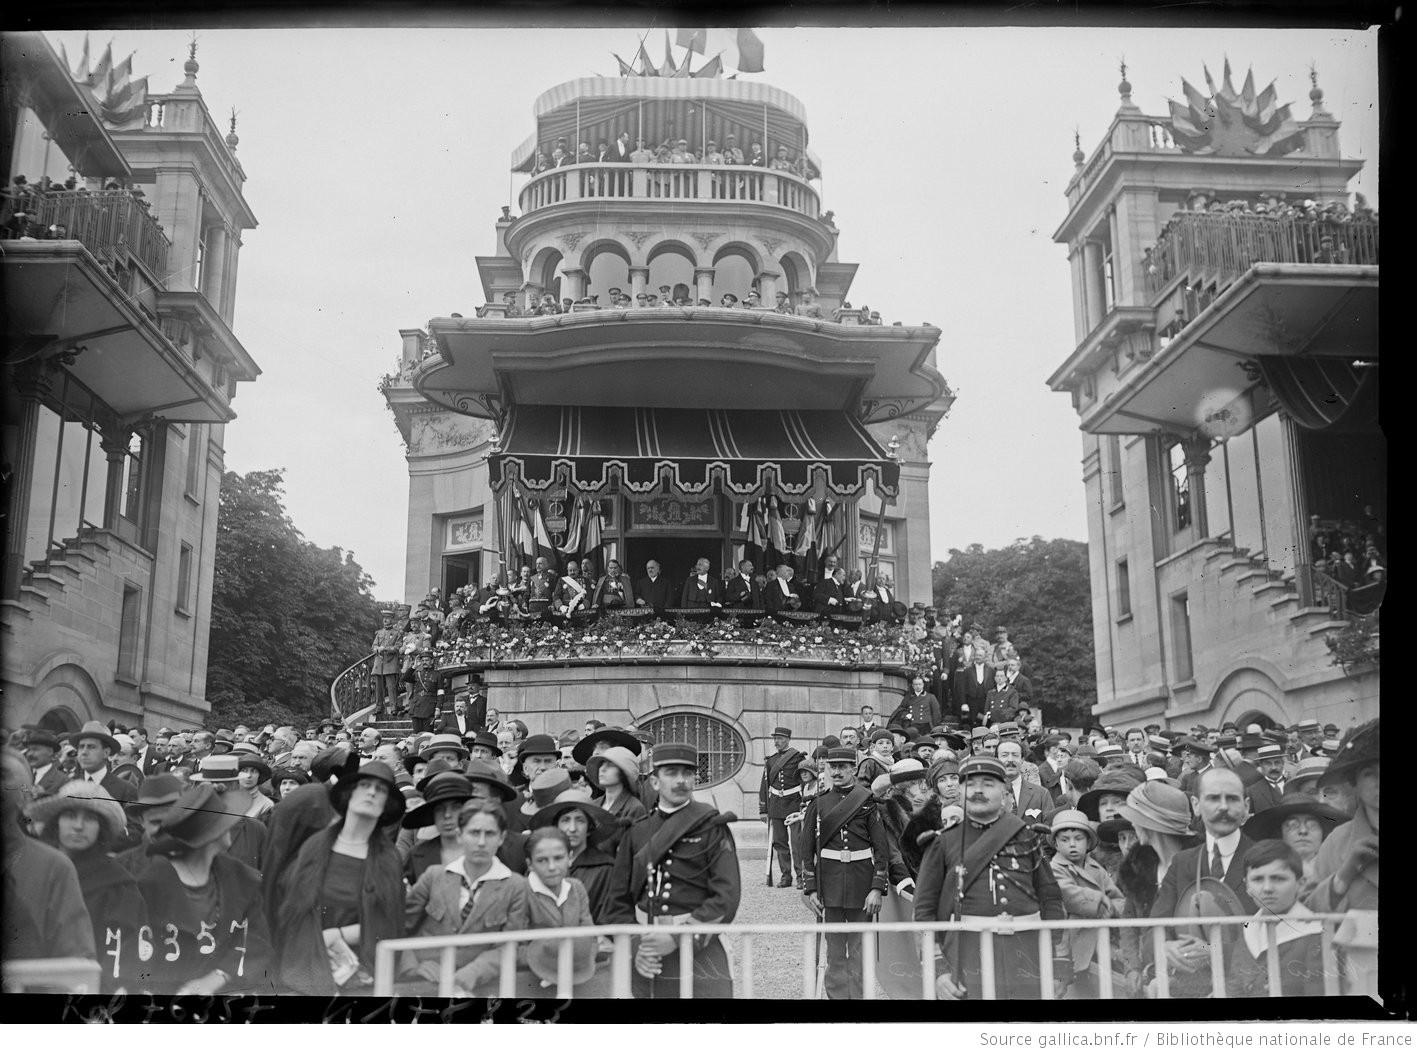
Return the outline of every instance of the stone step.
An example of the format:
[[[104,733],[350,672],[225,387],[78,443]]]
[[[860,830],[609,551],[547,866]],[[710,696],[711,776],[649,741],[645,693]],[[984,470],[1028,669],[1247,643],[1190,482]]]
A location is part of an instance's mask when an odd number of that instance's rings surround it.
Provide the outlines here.
[[[31,571],[26,573],[22,592],[26,585],[48,598],[60,594],[66,591],[66,581],[61,577],[42,571]]]
[[[42,588],[25,583],[20,586],[18,591],[20,602],[28,609],[36,613],[42,613],[47,612],[49,605],[49,593]]]
[[[1330,633],[1334,633],[1347,627],[1349,623],[1345,620],[1335,619],[1331,617],[1307,627],[1307,631],[1311,638],[1321,638]]]
[[[37,572],[48,573],[62,578],[66,578],[71,582],[77,582],[82,578],[84,569],[81,565],[70,562],[64,559],[62,550],[57,550],[55,556],[43,561],[38,561],[34,566]]]

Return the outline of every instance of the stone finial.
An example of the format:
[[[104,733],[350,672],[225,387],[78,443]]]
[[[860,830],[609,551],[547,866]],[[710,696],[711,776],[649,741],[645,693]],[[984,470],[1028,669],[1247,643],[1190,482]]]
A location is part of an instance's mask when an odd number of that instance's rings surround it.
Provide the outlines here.
[[[1121,98],[1121,109],[1137,109],[1131,98],[1132,86],[1127,77],[1127,67],[1124,57],[1119,60],[1121,80],[1118,86],[1118,91]]]
[[[1080,132],[1075,128],[1074,138],[1075,142],[1075,149],[1072,155],[1073,162],[1077,168],[1082,168],[1085,160],[1085,155],[1081,148],[1080,141]]]
[[[239,142],[239,137],[236,132],[237,110],[233,107],[231,111],[229,132],[225,138],[228,147],[235,153]]]
[[[196,59],[198,37],[195,31],[189,44],[189,57],[184,64],[185,79],[179,87],[183,89],[196,90],[196,77],[200,67]]]
[[[1324,92],[1318,85],[1316,64],[1311,61],[1309,69],[1309,76],[1311,83],[1311,88],[1309,95],[1312,106],[1311,119],[1331,116],[1324,107]]]

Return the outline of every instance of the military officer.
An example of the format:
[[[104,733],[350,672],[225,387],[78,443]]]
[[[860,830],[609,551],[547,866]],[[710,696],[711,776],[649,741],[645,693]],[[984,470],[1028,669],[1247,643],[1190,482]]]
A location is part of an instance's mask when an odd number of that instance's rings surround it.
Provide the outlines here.
[[[773,733],[775,752],[765,758],[763,779],[760,788],[760,817],[768,822],[770,829],[769,854],[776,854],[780,876],[777,885],[781,888],[794,886],[794,870],[792,864],[792,852],[785,819],[800,807],[801,791],[797,770],[805,755],[790,746],[792,733],[789,728],[778,726]],[[769,868],[767,883],[772,886],[771,872]]]
[[[1009,922],[1062,919],[1065,914],[1059,887],[1036,834],[1004,807],[1008,779],[1003,764],[993,757],[975,755],[961,763],[959,774],[964,793],[965,820],[947,825],[925,852],[917,882],[914,916],[916,921],[984,921],[993,927],[995,999],[1041,998],[1037,932],[1012,932]],[[937,996],[943,1000],[983,995],[980,955],[981,939],[978,932],[941,934],[936,958]]]
[[[679,923],[732,923],[741,899],[741,880],[735,844],[729,824],[737,818],[692,798],[698,775],[698,751],[692,744],[666,743],[654,747],[652,782],[659,798],[649,815],[633,822],[621,840],[612,877],[613,902],[610,922],[649,924],[666,930],[637,939],[631,980],[633,998],[679,998],[681,948],[670,928]],[[719,936],[693,939],[693,996],[703,998],[732,998],[733,989],[727,954]]]
[[[398,683],[400,668],[400,650],[403,636],[394,626],[395,611],[389,609],[381,611],[381,628],[375,633],[372,649],[374,657],[371,675],[374,682],[376,701],[383,703],[385,716],[393,716],[398,707]]]
[[[529,614],[538,615],[544,613],[550,606],[558,577],[551,571],[547,557],[537,557],[536,562],[536,572],[532,575],[528,584],[527,607]]]
[[[810,843],[804,878],[804,891],[811,908],[827,922],[867,922],[880,912],[887,887],[891,851],[886,828],[868,787],[857,784],[855,751],[847,747],[830,748],[826,760],[831,786],[808,805],[803,826]],[[863,997],[863,982],[860,934],[827,934],[826,995],[836,999]]]

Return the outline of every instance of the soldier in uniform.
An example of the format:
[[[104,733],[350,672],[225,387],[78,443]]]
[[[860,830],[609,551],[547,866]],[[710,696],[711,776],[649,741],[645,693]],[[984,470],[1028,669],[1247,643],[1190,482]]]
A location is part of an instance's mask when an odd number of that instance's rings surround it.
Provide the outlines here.
[[[1010,931],[1010,921],[1052,920],[1066,917],[1060,891],[1037,834],[1005,808],[1007,773],[997,758],[976,755],[961,763],[959,775],[964,791],[965,820],[947,825],[925,852],[917,882],[914,915],[915,921],[984,921],[993,926],[995,999],[1041,998],[1037,933]],[[977,932],[940,934],[936,958],[937,996],[942,999],[960,999],[983,994],[980,954],[981,938]]]
[[[776,727],[773,733],[775,752],[765,758],[763,779],[760,788],[760,816],[769,823],[770,831],[769,854],[776,854],[780,875],[777,885],[781,888],[791,887],[794,883],[791,846],[785,819],[799,808],[801,790],[797,770],[803,756],[801,752],[790,746],[791,730],[785,727]],[[769,868],[767,883],[772,886],[771,872]]]
[[[434,658],[430,652],[418,655],[414,668],[405,675],[404,680],[410,683],[410,690],[408,707],[415,735],[430,730],[432,722],[437,714],[440,678],[434,667]]]
[[[654,748],[652,781],[659,797],[656,806],[627,830],[619,845],[612,880],[612,922],[649,924],[666,930],[636,939],[631,981],[633,998],[678,998],[680,978],[680,945],[671,928],[677,924],[733,922],[741,896],[741,877],[730,823],[737,818],[692,798],[698,775],[698,751],[689,744],[667,743]],[[719,936],[693,939],[693,996],[703,998],[732,998],[733,989],[727,954]]]
[[[857,785],[855,752],[849,747],[830,748],[826,760],[831,786],[807,806],[803,827],[810,844],[804,877],[804,891],[810,906],[825,922],[867,922],[880,912],[887,887],[890,853],[888,835],[868,786]],[[863,990],[860,934],[827,934],[826,994],[831,999],[862,998]]]
[[[537,557],[536,562],[536,572],[531,577],[528,583],[526,603],[528,614],[539,615],[545,612],[552,602],[553,594],[558,578],[549,568],[549,560],[545,557]]]
[[[371,674],[375,689],[376,707],[382,703],[385,715],[392,717],[398,708],[398,681],[400,666],[400,649],[402,642],[402,635],[394,626],[395,611],[384,609],[381,613],[381,627],[374,636],[372,648],[374,656]]]

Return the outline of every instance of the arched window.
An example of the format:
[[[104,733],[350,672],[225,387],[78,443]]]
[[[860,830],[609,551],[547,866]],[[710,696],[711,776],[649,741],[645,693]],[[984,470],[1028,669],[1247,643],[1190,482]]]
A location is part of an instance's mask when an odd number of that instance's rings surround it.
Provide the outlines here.
[[[640,728],[654,736],[657,743],[687,743],[697,748],[699,759],[698,787],[707,788],[728,781],[741,770],[746,760],[746,749],[743,739],[728,722],[713,714],[701,712],[678,712],[651,717],[639,723]]]

